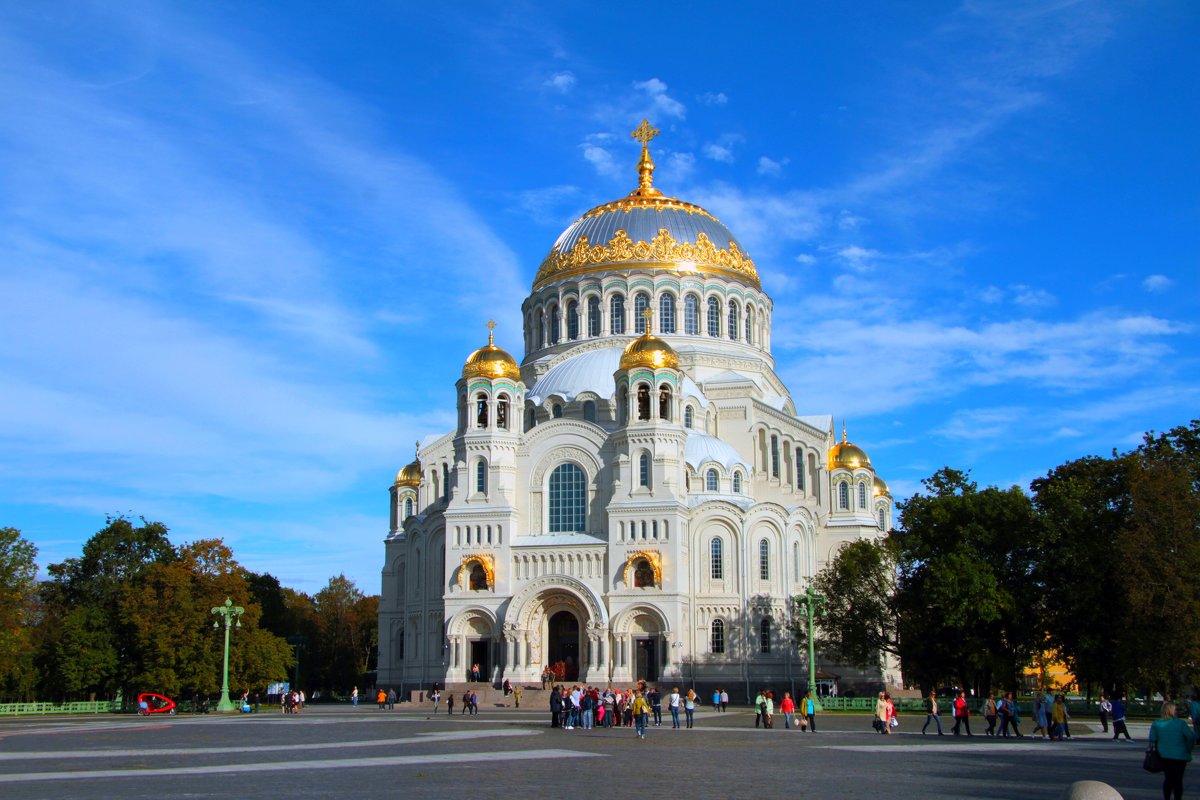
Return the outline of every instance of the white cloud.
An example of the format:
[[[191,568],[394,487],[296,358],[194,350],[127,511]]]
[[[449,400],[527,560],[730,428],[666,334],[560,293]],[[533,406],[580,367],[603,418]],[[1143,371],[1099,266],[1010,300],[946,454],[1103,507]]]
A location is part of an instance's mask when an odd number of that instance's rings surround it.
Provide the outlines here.
[[[1052,294],[1041,289],[1020,284],[1009,287],[1013,293],[1013,301],[1018,305],[1031,308],[1051,306],[1058,301]]]
[[[634,81],[633,87],[642,92],[652,101],[652,110],[668,118],[683,119],[687,113],[684,104],[672,98],[667,94],[668,86],[658,78],[651,78],[645,81]]]
[[[787,158],[780,161],[776,161],[766,156],[760,157],[757,169],[757,173],[761,175],[774,176],[779,176],[782,172],[782,167],[789,162]]]
[[[686,152],[673,152],[667,155],[662,172],[662,176],[667,183],[679,184],[686,180],[692,175],[695,165],[695,158],[693,154]]]
[[[710,143],[704,146],[704,153],[706,157],[714,161],[725,163],[733,163],[734,157],[730,148],[714,143]]]
[[[848,268],[858,272],[865,272],[873,269],[876,261],[882,257],[879,251],[855,245],[850,245],[837,251],[837,255]]]
[[[727,96],[722,92],[712,93],[714,92],[707,92],[700,97],[702,103],[709,106],[724,106],[728,101]]]
[[[1157,293],[1163,292],[1169,289],[1175,283],[1165,275],[1157,274],[1149,276],[1143,280],[1142,285],[1143,289],[1148,292]]]
[[[865,221],[863,217],[853,214],[847,210],[843,209],[838,215],[837,220],[837,226],[840,231],[850,231],[857,230]]]
[[[993,285],[989,285],[979,292],[978,299],[982,302],[989,305],[999,303],[1003,300],[1005,296],[1004,292],[1000,288]]]
[[[571,71],[562,71],[556,73],[546,80],[543,85],[548,88],[563,94],[567,93],[573,88],[576,83],[576,77]]]
[[[809,265],[816,264],[817,258],[810,254],[800,254],[795,256],[795,261],[800,264]]]

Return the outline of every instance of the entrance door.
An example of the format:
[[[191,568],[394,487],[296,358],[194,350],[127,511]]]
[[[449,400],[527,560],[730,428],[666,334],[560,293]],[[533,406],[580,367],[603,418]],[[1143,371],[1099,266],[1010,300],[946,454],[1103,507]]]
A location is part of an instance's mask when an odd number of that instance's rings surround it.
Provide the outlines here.
[[[467,666],[467,681],[490,681],[490,642],[486,640],[471,640],[470,645],[470,657]],[[476,664],[479,668],[479,675],[478,679],[474,677],[473,668]]]
[[[572,681],[579,679],[580,631],[578,619],[569,611],[559,611],[549,618],[548,625],[548,652],[551,665],[555,665],[561,662],[565,665],[565,680]]]
[[[635,679],[641,679],[653,684],[659,680],[659,662],[657,657],[657,641],[653,638],[635,639],[636,660],[635,664],[636,670]]]

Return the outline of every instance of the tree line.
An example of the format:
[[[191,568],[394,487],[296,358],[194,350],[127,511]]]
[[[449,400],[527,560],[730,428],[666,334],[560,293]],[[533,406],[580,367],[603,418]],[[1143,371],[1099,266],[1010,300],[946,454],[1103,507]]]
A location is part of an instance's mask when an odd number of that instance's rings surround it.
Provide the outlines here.
[[[827,600],[816,644],[832,656],[863,667],[877,666],[886,655],[898,658],[906,684],[926,690],[950,684],[983,691],[999,686],[1018,687],[1023,670],[1053,657],[1067,666],[1084,692],[1150,690],[1174,697],[1200,678],[1200,628],[1195,621],[1200,602],[1200,419],[1162,434],[1147,434],[1141,445],[1127,452],[1073,460],[1032,481],[1029,490],[978,486],[966,472],[945,467],[923,481],[924,490],[900,505],[899,527],[878,540],[851,542],[814,578],[814,586]]]
[[[230,597],[245,610],[230,642],[230,693],[262,692],[269,683],[297,678],[305,691],[347,692],[375,665],[377,596],[367,596],[341,574],[312,596],[282,586],[273,575],[245,570],[220,538],[172,545],[164,523],[116,516],[86,542],[79,557],[47,566],[48,579],[37,581],[37,548],[13,528],[0,528],[0,608],[7,610],[0,620],[0,700],[76,700],[130,698],[142,691],[156,691],[180,698],[220,692],[224,630],[213,627],[211,609]]]

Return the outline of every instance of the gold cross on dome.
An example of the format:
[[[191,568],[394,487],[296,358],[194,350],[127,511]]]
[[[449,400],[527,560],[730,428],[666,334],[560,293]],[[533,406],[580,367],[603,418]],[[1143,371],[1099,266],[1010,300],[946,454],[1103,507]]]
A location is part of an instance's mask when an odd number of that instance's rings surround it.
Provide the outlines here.
[[[646,308],[641,315],[645,321],[645,334],[649,336],[652,326],[652,320],[654,313],[652,309]]]
[[[495,320],[490,320],[486,323],[489,330],[489,346],[494,344],[494,329],[496,326]]]
[[[634,138],[642,143],[643,148],[647,148],[650,141],[660,133],[658,129],[651,127],[647,119],[643,119],[639,127],[631,133],[631,137]]]

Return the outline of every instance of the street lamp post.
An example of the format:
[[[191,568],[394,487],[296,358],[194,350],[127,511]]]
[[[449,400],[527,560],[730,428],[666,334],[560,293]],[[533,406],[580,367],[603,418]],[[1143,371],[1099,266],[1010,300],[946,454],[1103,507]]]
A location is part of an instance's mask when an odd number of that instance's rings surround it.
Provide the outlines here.
[[[816,690],[815,665],[815,647],[814,636],[815,618],[822,613],[825,602],[825,598],[814,591],[812,585],[808,586],[804,595],[797,598],[798,614],[807,621],[808,661],[809,674],[807,691],[812,693],[814,705],[817,711],[821,709]]]
[[[243,607],[234,606],[231,599],[227,598],[223,606],[213,607],[211,613],[219,617],[213,624],[213,628],[219,628],[221,619],[224,619],[224,651],[222,689],[222,694],[216,710],[220,712],[227,712],[237,710],[230,699],[228,677],[230,631],[231,625],[240,628],[240,616],[245,612]]]

